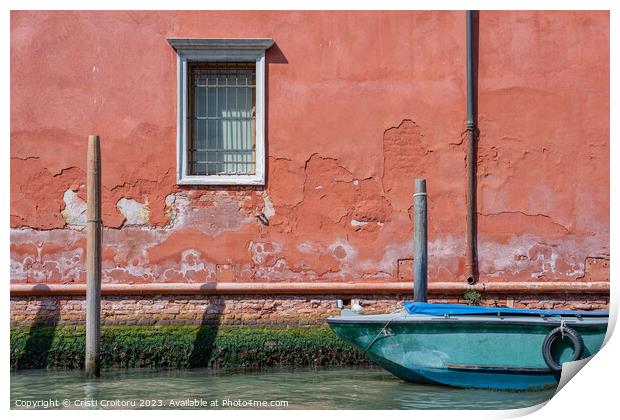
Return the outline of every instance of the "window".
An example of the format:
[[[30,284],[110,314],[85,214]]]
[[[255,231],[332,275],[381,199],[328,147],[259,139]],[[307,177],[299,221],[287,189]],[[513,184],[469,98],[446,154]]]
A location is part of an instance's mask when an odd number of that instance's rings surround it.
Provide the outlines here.
[[[189,64],[189,95],[187,167],[188,175],[254,175],[256,167],[255,102],[255,67],[252,63],[230,62],[214,62],[208,63],[194,62]]]
[[[226,185],[263,185],[265,180],[265,137],[264,132],[265,100],[265,52],[274,42],[270,39],[182,39],[176,38],[167,40],[178,53],[178,99],[177,184]]]

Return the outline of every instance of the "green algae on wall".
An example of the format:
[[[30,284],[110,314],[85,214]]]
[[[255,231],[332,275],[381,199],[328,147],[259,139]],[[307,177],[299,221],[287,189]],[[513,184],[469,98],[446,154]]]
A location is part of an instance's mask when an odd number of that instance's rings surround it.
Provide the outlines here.
[[[216,367],[314,366],[337,365],[359,365],[368,363],[363,356],[337,337],[326,326],[256,328],[241,326],[106,326],[101,328],[101,367],[108,368],[163,367],[167,368]],[[84,327],[11,327],[10,349],[12,369],[45,368],[78,369],[84,366],[85,332]]]

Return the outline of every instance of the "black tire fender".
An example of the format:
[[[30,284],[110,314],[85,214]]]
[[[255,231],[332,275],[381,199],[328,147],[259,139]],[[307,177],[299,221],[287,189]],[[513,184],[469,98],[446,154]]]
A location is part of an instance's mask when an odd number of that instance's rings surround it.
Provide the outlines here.
[[[570,361],[575,361],[580,359],[583,353],[585,347],[584,344],[583,339],[577,331],[569,327],[562,326],[553,329],[548,333],[543,342],[542,349],[543,357],[545,362],[550,369],[555,372],[560,372],[562,369],[562,365],[554,360],[551,352],[551,348],[553,344],[558,337],[567,337],[571,342],[574,348],[574,352]]]

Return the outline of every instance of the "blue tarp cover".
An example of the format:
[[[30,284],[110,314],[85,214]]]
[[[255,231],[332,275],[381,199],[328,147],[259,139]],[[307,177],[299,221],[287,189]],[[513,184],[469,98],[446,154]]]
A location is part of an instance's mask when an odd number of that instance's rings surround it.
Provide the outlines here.
[[[528,309],[524,309],[501,307],[493,307],[471,306],[459,304],[439,304],[416,302],[405,302],[404,306],[409,314],[418,314],[442,316],[447,314],[450,315],[471,315],[484,314],[495,315],[499,314],[504,315],[519,315],[572,316],[589,316],[608,317],[608,311],[599,310],[595,311],[552,310]]]

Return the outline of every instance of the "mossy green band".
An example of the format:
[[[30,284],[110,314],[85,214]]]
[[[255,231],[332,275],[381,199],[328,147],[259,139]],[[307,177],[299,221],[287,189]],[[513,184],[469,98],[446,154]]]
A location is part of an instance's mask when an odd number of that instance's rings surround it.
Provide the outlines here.
[[[210,366],[215,367],[315,366],[324,365],[359,365],[368,363],[364,357],[345,343],[324,326],[299,327],[187,326],[107,326],[101,328],[101,367],[106,368],[114,367],[121,368],[156,367],[181,368]],[[11,329],[10,350],[12,369],[35,368],[61,368],[65,369],[84,368],[85,332],[83,327],[16,327]]]

